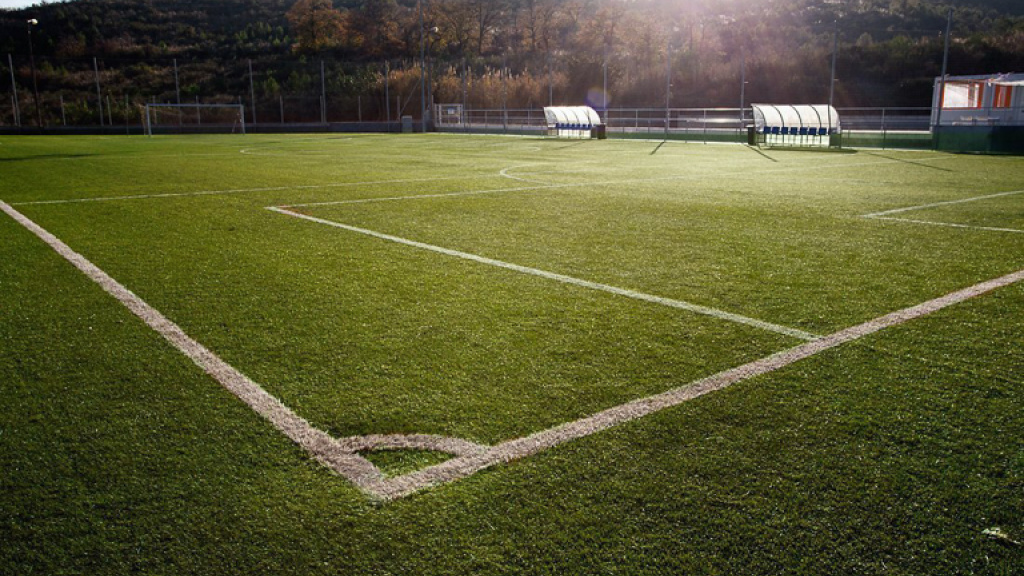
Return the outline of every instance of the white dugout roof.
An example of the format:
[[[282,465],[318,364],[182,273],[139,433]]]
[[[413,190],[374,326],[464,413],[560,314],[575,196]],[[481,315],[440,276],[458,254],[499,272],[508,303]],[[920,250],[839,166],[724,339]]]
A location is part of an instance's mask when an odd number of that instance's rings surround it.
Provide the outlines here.
[[[553,127],[560,125],[575,125],[587,128],[603,124],[602,120],[596,111],[590,107],[586,106],[554,106],[544,108],[547,125]]]
[[[838,132],[840,128],[840,117],[835,108],[827,105],[785,105],[751,104],[756,128],[760,132],[766,127],[804,128],[827,129],[831,132]]]

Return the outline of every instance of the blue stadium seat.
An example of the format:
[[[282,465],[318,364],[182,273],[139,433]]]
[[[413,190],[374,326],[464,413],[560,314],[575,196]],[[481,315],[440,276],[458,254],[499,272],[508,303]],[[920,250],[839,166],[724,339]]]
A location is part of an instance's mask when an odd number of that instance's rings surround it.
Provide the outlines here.
[[[780,127],[776,126],[773,126],[771,129],[771,134],[774,135],[779,135],[780,133]]]

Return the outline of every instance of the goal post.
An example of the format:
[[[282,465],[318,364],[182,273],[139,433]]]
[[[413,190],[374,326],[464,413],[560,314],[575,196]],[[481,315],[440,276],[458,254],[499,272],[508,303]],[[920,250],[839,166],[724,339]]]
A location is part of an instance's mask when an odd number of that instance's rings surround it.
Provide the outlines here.
[[[181,129],[186,126],[196,130],[204,127],[213,131],[221,131],[230,129],[231,133],[239,132],[244,135],[246,131],[244,105],[239,103],[225,104],[180,104],[146,103],[144,113],[145,131],[148,136],[153,136],[154,127],[158,128],[163,127]],[[177,111],[172,123],[161,122],[168,111]]]
[[[435,112],[436,123],[440,127],[464,126],[465,122],[465,113],[463,104],[437,104]]]

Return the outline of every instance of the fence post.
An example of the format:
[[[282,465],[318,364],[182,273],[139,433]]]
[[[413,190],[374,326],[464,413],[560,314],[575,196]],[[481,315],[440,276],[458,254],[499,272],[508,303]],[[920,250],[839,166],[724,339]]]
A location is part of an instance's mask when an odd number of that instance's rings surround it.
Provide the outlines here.
[[[882,107],[882,149],[885,150],[887,142],[886,115],[886,109]]]
[[[707,109],[705,108],[703,112],[703,142],[706,146],[707,142]]]

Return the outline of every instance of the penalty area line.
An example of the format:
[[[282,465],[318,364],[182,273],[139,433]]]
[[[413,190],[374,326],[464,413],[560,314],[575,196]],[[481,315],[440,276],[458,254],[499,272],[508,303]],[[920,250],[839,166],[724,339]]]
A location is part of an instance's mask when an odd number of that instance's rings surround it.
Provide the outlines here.
[[[590,281],[540,269],[520,265],[465,252],[459,251],[344,224],[292,211],[285,207],[267,207],[268,210],[281,214],[412,247],[546,279],[570,285],[600,291],[673,308],[679,309],[792,337],[808,341],[817,339],[818,335],[801,330],[717,309],[679,300],[652,295],[633,290]]]
[[[13,206],[46,205],[116,201],[203,196],[299,190],[311,190],[357,186],[369,186],[387,184],[420,183],[461,179],[466,179],[465,175],[459,176],[424,178],[332,183],[319,185],[297,185],[234,189],[213,190],[175,193],[166,193],[85,198],[17,202],[9,204]]]
[[[888,328],[922,317],[989,292],[1024,280],[1024,269],[1013,273],[966,288],[926,302],[888,314],[815,340],[652,396],[628,402],[593,415],[524,437],[500,443],[479,454],[463,456],[406,475],[374,482],[371,489],[382,498],[389,500],[400,498],[428,488],[468,477],[486,468],[524,458],[567,442],[582,438],[636,420],[755,377],[773,372],[799,361]]]
[[[863,215],[866,218],[877,218],[905,212],[944,206],[960,204],[1001,197],[1016,195],[1024,193],[1024,189],[1015,191],[1003,192],[955,200],[945,201],[892,209]]]

